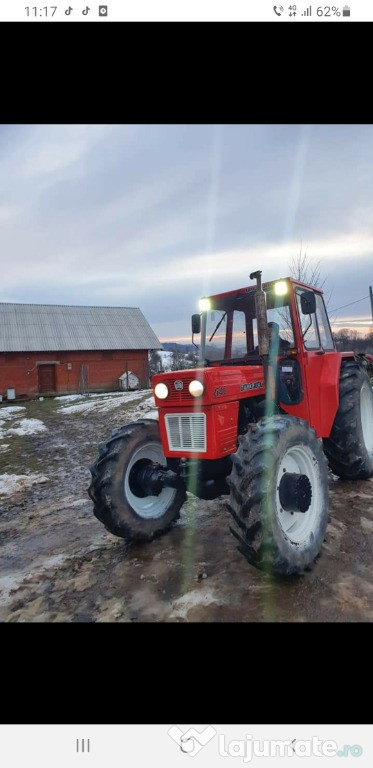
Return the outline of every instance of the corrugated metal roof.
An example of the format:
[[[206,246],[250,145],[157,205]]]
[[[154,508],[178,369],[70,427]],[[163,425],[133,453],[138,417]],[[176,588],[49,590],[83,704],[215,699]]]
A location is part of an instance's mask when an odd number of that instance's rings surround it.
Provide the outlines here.
[[[139,308],[121,307],[96,307],[0,303],[0,352],[33,351],[111,350],[120,349],[162,349],[162,345]]]

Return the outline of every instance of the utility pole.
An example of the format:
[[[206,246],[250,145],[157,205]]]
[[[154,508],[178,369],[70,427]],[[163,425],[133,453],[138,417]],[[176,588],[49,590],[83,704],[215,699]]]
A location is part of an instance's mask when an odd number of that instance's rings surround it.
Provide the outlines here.
[[[369,286],[370,298],[371,306],[372,320],[372,324],[373,322],[373,295],[372,286]]]

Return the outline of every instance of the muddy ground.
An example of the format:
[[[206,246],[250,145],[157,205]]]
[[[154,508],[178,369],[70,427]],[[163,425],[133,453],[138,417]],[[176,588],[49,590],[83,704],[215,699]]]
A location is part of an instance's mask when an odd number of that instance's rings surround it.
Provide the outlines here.
[[[28,487],[25,479],[0,497],[0,620],[7,622],[91,622],[292,621],[373,621],[373,480],[354,483],[331,479],[330,506],[331,519],[321,557],[313,571],[300,578],[287,581],[275,581],[251,568],[237,551],[223,497],[215,501],[199,501],[189,496],[176,526],[163,537],[149,544],[130,544],[109,534],[92,513],[92,504],[86,492],[90,479],[89,466],[95,458],[97,442],[109,436],[112,429],[141,414],[141,403],[150,397],[148,391],[139,399],[108,410],[98,408],[70,413],[60,409],[81,401],[62,402],[54,399],[25,403],[25,410],[7,421],[7,427],[18,423],[19,417],[42,420],[47,431],[26,435],[15,432],[0,439],[0,489],[2,477],[26,475],[39,481]]]

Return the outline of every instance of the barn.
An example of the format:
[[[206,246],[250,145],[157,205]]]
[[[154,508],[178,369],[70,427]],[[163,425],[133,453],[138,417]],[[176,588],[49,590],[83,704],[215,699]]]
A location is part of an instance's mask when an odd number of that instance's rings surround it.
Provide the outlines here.
[[[149,387],[148,350],[162,349],[162,345],[139,308],[121,307],[70,306],[0,303],[0,394],[3,399],[14,397],[32,397],[42,394],[64,394],[94,391],[109,391],[119,389],[119,377],[124,373],[131,373],[138,378],[140,387]]]

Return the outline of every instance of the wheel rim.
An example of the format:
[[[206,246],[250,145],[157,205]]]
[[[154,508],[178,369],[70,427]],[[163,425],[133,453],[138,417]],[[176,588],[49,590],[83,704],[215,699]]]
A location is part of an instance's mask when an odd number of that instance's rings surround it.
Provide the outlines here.
[[[124,480],[124,490],[126,499],[138,516],[147,519],[154,519],[162,517],[173,502],[177,492],[175,488],[164,488],[158,496],[151,496],[139,497],[132,492],[129,481],[131,471],[136,463],[143,459],[166,466],[166,460],[160,444],[153,442],[149,442],[138,449],[133,455],[126,470]]]
[[[282,459],[277,473],[276,490],[276,511],[280,527],[290,541],[296,544],[306,543],[315,533],[320,513],[321,496],[320,489],[320,474],[318,462],[311,450],[305,445],[297,445],[288,449]],[[312,492],[310,505],[306,513],[286,511],[281,505],[279,492],[281,479],[285,472],[296,473],[307,476],[311,484]]]
[[[373,395],[370,386],[366,383],[364,383],[360,392],[360,411],[363,437],[366,449],[369,454],[373,454]]]

